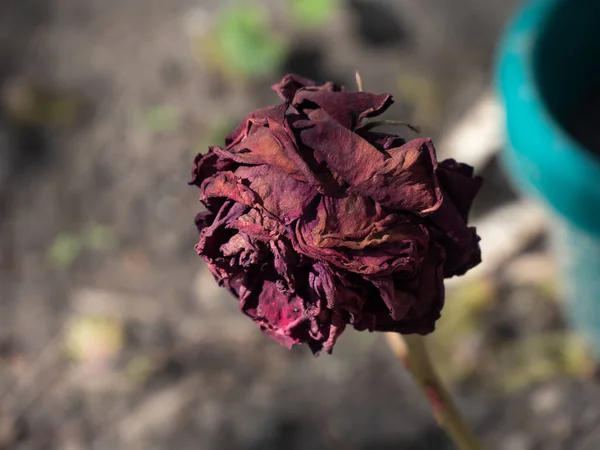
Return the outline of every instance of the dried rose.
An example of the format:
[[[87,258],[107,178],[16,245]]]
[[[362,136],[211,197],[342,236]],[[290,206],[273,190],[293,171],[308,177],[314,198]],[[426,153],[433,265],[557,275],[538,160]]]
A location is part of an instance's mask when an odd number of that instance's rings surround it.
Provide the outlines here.
[[[252,112],[225,140],[225,147],[210,147],[208,154],[196,156],[190,183],[201,188],[200,200],[207,208],[195,218],[200,235],[196,249],[218,282],[239,299],[240,307],[267,334],[288,347],[306,342],[315,353],[323,349],[329,352],[348,323],[358,330],[427,334],[433,331],[444,302],[444,278],[465,273],[481,261],[476,229],[467,227],[467,214],[481,183],[471,167],[448,159],[438,164],[431,139],[417,139],[407,142],[399,136],[375,132],[366,119],[382,114],[393,102],[391,95],[346,91],[332,83],[321,85],[295,75],[288,75],[273,87],[284,103]]]

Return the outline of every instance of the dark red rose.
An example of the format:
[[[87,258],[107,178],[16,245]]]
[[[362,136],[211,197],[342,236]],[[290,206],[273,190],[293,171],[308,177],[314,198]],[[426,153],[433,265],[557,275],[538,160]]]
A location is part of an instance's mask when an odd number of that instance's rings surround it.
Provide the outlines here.
[[[392,103],[392,96],[346,91],[332,83],[321,85],[291,74],[272,87],[284,103],[252,112],[226,139],[224,148],[211,146],[207,154],[196,157],[190,183],[201,188],[200,200],[208,209],[195,218],[200,235],[196,249],[219,283],[239,299],[240,307],[267,334],[288,347],[306,342],[314,352],[330,351],[347,324],[359,330],[428,334],[433,331],[444,302],[444,278],[462,274],[480,262],[479,240],[474,228],[467,227],[467,215],[481,182],[469,166],[448,160],[438,164],[431,139],[404,140],[398,136],[375,132],[364,121],[383,113]]]

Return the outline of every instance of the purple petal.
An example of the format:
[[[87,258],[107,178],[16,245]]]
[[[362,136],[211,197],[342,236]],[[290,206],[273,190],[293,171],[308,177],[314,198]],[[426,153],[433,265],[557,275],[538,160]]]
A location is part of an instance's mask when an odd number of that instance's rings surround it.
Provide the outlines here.
[[[210,208],[214,203],[219,204],[225,199],[229,199],[241,204],[252,207],[260,207],[262,201],[258,195],[243,183],[241,179],[237,177],[231,172],[230,171],[220,172],[203,181],[201,188],[201,193],[200,200]]]
[[[337,122],[342,126],[348,129],[353,130],[362,124],[364,119],[382,114],[393,102],[392,96],[388,94],[377,95],[364,92],[332,92],[318,88],[308,87],[298,91],[293,99],[292,104],[299,111],[303,112],[313,119],[314,110],[322,109],[333,120]]]
[[[429,240],[426,229],[409,218],[396,215],[389,215],[371,200],[360,197],[349,197],[338,199],[330,197],[322,197],[319,202],[311,205],[296,225],[294,244],[297,251],[314,259],[327,262],[347,271],[366,275],[389,274],[398,271],[413,271],[420,258],[419,254]],[[378,208],[380,213],[373,214]]]
[[[245,180],[245,184],[254,192],[256,196],[262,200],[262,206],[275,217],[279,218],[283,223],[288,224],[297,219],[301,216],[306,206],[311,203],[317,194],[317,192],[311,185],[295,179],[286,175],[286,174],[267,165],[260,165],[262,166],[241,167],[235,171],[235,176],[242,180]]]
[[[246,165],[261,165],[266,164],[295,179],[307,182],[313,186],[318,187],[321,183],[307,163],[300,154],[292,131],[288,129],[283,114],[279,117],[273,116],[260,121],[248,120],[248,129],[234,142],[225,149],[215,148],[214,151],[223,159]]]
[[[301,138],[303,143],[315,150],[333,172],[340,176],[363,196],[370,197],[384,206],[393,209],[409,211],[422,215],[430,214],[441,206],[442,198],[435,172],[437,166],[434,147],[429,139],[419,139],[411,141],[400,147],[394,148],[385,153],[381,152],[359,136],[332,121],[322,120],[310,123],[310,127],[301,129]]]
[[[393,331],[405,334],[426,334],[432,332],[435,328],[435,322],[439,319],[444,300],[443,268],[444,262],[444,252],[439,246],[431,245],[422,264],[420,273],[415,277],[407,279],[403,277],[393,276],[391,280],[387,277],[383,279],[374,279],[373,283],[381,297],[381,301],[375,297],[372,301],[368,302],[363,313],[353,325],[357,330],[384,331]]]
[[[252,281],[248,280],[244,285],[240,294],[240,308],[258,324],[264,332],[288,348],[306,341],[308,320],[304,313],[304,307],[302,299],[297,295],[281,292],[275,280],[263,278],[264,274],[255,273]]]
[[[280,98],[288,103],[292,101],[297,91],[306,87],[317,87],[317,82],[313,81],[295,74],[288,74],[278,83],[273,85],[272,88]],[[317,88],[320,89],[330,91],[339,91],[342,89],[333,83],[329,82]]]
[[[472,167],[466,164],[459,163],[452,159],[448,159],[439,163],[436,173],[444,193],[445,198],[451,201],[466,224],[468,218],[468,214],[472,204],[473,200],[480,189],[483,181],[480,177],[474,175],[474,171]]]
[[[190,185],[195,185],[199,187],[205,179],[221,171],[225,171],[233,169],[236,165],[235,162],[230,159],[224,158],[214,152],[220,150],[218,147],[209,147],[209,152],[206,154],[198,154],[195,158],[190,181],[187,183]]]

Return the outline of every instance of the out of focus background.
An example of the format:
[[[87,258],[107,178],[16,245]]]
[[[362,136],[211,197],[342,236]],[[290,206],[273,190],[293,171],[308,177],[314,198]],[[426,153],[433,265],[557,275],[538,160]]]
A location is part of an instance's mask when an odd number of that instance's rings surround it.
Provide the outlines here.
[[[471,217],[483,236],[484,263],[469,276],[448,282],[447,308],[430,345],[439,367],[488,450],[593,449],[600,420],[600,390],[593,380],[595,370],[584,344],[566,328],[557,291],[554,258],[550,255],[545,214],[510,188],[497,157],[503,143],[501,109],[493,98],[492,73],[497,42],[518,0],[245,0],[0,0],[0,449],[31,450],[128,449],[289,450],[452,449],[436,425],[428,406],[380,335],[345,331],[332,355],[313,356],[306,347],[289,351],[261,334],[253,323],[239,312],[236,301],[218,288],[194,250],[198,190],[187,186],[193,155],[217,144],[252,109],[278,102],[268,87],[289,72],[353,87],[355,70],[361,73],[365,90],[392,93],[397,101],[385,117],[415,123],[435,139],[441,157],[453,157],[474,164],[487,181]]]

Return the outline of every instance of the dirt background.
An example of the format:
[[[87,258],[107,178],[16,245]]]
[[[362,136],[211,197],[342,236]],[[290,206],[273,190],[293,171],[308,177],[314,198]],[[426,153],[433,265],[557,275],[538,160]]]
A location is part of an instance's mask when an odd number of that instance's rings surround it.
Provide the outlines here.
[[[256,77],[231,77],[203,47],[227,2],[197,0],[4,0],[0,1],[0,437],[0,449],[132,449],[451,449],[420,395],[378,335],[348,331],[341,338],[334,355],[314,358],[305,347],[288,351],[260,334],[253,324],[239,313],[235,301],[219,291],[192,248],[197,238],[192,219],[199,208],[197,191],[186,185],[193,156],[252,109],[277,101],[267,87],[288,71],[350,85],[358,68],[367,90],[392,92],[398,101],[387,117],[418,122],[427,136],[442,137],[489,84],[496,40],[517,2],[504,0],[341,1],[327,22],[317,27],[296,23],[284,1],[266,1],[276,31],[288,38],[288,54],[273,72]],[[555,270],[544,235],[491,277],[449,293],[448,309],[431,344],[445,377],[457,393],[467,416],[490,449],[599,449],[600,390],[590,375],[594,369],[578,341],[566,331],[554,287]],[[488,182],[475,208],[475,219],[516,198],[494,160],[482,171]]]

